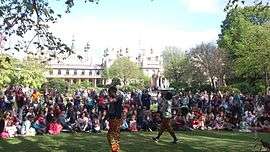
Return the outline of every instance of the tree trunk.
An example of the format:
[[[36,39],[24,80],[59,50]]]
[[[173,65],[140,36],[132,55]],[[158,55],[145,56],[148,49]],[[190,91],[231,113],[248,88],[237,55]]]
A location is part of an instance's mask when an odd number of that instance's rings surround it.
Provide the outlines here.
[[[266,67],[265,74],[265,87],[266,91],[265,89],[266,96],[268,93],[269,83],[268,80],[269,82],[268,76],[269,78],[268,74],[268,71]]]
[[[211,77],[211,86],[215,89],[214,79],[215,78]]]
[[[126,85],[126,81],[127,81],[125,77],[123,80],[124,85]]]

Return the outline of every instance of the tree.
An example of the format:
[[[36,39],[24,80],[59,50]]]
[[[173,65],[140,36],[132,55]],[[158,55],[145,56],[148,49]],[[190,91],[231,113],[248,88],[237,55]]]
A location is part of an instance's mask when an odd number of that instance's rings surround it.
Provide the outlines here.
[[[137,65],[137,64],[131,61],[126,57],[121,57],[114,61],[114,62],[110,68],[106,70],[104,70],[108,72],[102,76],[108,76],[106,77],[111,79],[115,78],[119,78],[123,83],[125,85],[127,84],[132,80],[140,79],[143,74],[143,72]]]
[[[65,93],[66,93],[68,87],[68,83],[63,79],[55,79],[57,78],[48,80],[48,82],[46,84],[47,88],[53,90],[57,91],[62,94]]]
[[[111,84],[113,86],[121,85],[121,80],[118,78],[113,78]]]
[[[270,21],[270,6],[249,6],[251,7],[238,8],[230,10],[227,15],[226,19],[223,21],[221,35],[220,33],[218,42],[219,46],[227,51],[229,55],[229,59],[232,64],[233,72],[231,80],[239,80],[239,76],[242,80],[240,81],[245,81],[253,86],[256,86],[256,83],[262,83],[259,81],[265,80],[265,87],[269,86],[269,77],[268,79],[269,71],[269,52],[270,48],[269,43],[270,37],[269,33],[270,27],[269,23]]]
[[[23,50],[27,53],[34,53],[28,50],[30,45],[33,44],[37,47],[36,48],[44,52],[48,50],[49,55],[54,58],[60,53],[66,53],[70,54],[73,53],[69,46],[62,42],[61,39],[56,37],[53,33],[49,31],[49,25],[56,23],[60,19],[62,15],[55,12],[55,8],[53,8],[53,5],[46,0],[1,0],[0,9],[0,15],[2,19],[0,21],[0,32],[3,36],[4,42],[15,37],[19,41],[15,42],[12,48],[6,46],[5,50],[14,49],[18,51]],[[65,13],[69,13],[72,6],[74,6],[75,2],[74,0],[60,0],[67,8]],[[92,2],[90,3],[98,2],[98,0],[85,0],[81,2]],[[25,35],[32,36],[31,40],[27,41],[25,39]]]
[[[33,87],[36,88],[40,88],[42,84],[46,81],[45,74],[46,70],[46,65],[42,64],[38,62],[38,59],[32,58],[28,58],[22,61],[19,60],[14,58],[7,55],[1,54],[0,57],[0,87],[11,84],[15,84]]]
[[[212,88],[213,87],[215,87],[214,80],[216,77],[219,81],[219,86],[223,86],[225,83],[224,77],[226,73],[226,61],[227,55],[226,57],[226,52],[221,49],[218,48],[214,45],[210,43],[205,44],[203,43],[193,48],[192,48],[188,54],[191,63],[192,61],[192,65],[200,69],[201,73],[204,73],[211,81]]]
[[[176,81],[181,81],[184,83],[186,83],[189,76],[188,72],[186,71],[188,70],[187,66],[188,62],[187,58],[184,53],[180,52],[182,51],[177,48],[173,47],[167,47],[163,53],[162,56],[163,56],[164,68],[164,74],[167,79],[171,82],[173,83]]]
[[[163,55],[164,69],[164,74],[166,78],[170,81],[170,85],[175,88],[178,89],[196,87],[200,86],[205,83],[206,79],[203,73],[200,72],[196,67],[192,65],[188,57],[185,53],[181,52],[181,50],[175,47],[167,47],[163,52],[162,57]]]
[[[14,73],[15,63],[17,61],[9,56],[2,54],[0,54],[0,88],[1,88],[10,83],[11,83],[12,80],[11,77]]]
[[[246,5],[244,4],[250,5],[246,3],[250,2],[251,1],[245,0],[228,0],[227,4],[224,10],[226,11],[230,11],[230,10],[238,8],[240,6]],[[256,7],[265,6],[269,5],[269,2],[262,0],[253,0],[253,2]]]
[[[69,92],[72,92],[70,93],[77,91],[79,89],[89,89],[93,87],[93,84],[91,82],[87,81],[82,81],[84,82],[79,82],[69,85],[68,90],[69,88]]]

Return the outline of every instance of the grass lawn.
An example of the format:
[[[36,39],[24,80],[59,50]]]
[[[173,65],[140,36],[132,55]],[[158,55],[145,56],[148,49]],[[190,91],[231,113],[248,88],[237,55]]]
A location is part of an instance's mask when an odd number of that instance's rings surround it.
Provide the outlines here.
[[[228,151],[232,152],[233,151],[237,152],[241,151],[246,152],[252,151],[255,144],[254,139],[254,133],[244,133],[222,132],[199,131],[195,131],[191,132],[178,132],[177,134],[178,138],[182,140],[182,142],[175,145],[170,143],[171,141],[170,135],[166,133],[161,137],[161,141],[157,144],[150,139],[158,133],[152,132],[131,133],[121,132],[121,151],[124,152],[170,152],[179,152],[184,151],[188,152],[195,151],[216,151],[223,152]],[[0,151],[7,152],[28,152],[32,151],[37,152],[63,151],[72,152],[105,152],[109,151],[106,138],[106,133],[94,134],[79,134],[63,133],[58,136],[52,136],[48,135],[31,137],[18,137],[2,141],[0,141]],[[262,138],[265,140],[270,141],[270,134],[258,134],[258,137]]]

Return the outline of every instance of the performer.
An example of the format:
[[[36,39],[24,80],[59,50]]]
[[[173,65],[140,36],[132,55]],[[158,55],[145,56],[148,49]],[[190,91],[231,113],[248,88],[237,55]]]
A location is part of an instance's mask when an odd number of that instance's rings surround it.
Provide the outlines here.
[[[107,135],[108,142],[112,152],[119,152],[120,150],[120,128],[122,124],[122,108],[123,96],[119,93],[118,92],[116,87],[115,86],[111,86],[108,91],[109,99],[109,110],[108,114],[109,118],[109,129]]]
[[[172,127],[171,126],[170,121],[172,117],[172,98],[173,96],[171,92],[169,91],[162,93],[162,98],[160,104],[159,112],[161,113],[161,124],[159,132],[157,137],[153,137],[152,139],[157,142],[159,141],[160,137],[163,133],[163,132],[167,130],[173,138],[173,142],[172,143],[176,144],[178,140],[174,132]]]

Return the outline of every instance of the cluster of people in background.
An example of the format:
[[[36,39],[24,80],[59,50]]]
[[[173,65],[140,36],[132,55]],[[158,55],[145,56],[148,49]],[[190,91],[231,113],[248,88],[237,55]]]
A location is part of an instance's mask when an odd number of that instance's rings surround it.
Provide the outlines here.
[[[106,89],[102,90],[98,92],[92,89],[86,90],[79,90],[70,95],[65,95],[53,90],[47,90],[41,93],[37,90],[27,88],[19,86],[11,86],[0,92],[0,138],[7,138],[17,136],[33,136],[37,134],[47,134],[57,135],[63,132],[78,132],[97,133],[109,129],[108,114],[108,105],[109,97]],[[205,130],[236,130],[245,132],[258,131],[270,132],[270,96],[255,96],[239,94],[239,95],[217,92],[218,93],[201,92],[193,94],[190,92],[183,93],[179,92],[174,94],[172,101],[172,116],[171,123],[174,130],[192,130],[196,129]],[[142,91],[126,92],[120,92],[123,96],[123,105],[122,118],[123,122],[121,128],[122,131],[136,132],[141,131],[155,131],[159,129],[161,121],[159,105],[161,98],[159,92],[149,92],[147,89]]]

